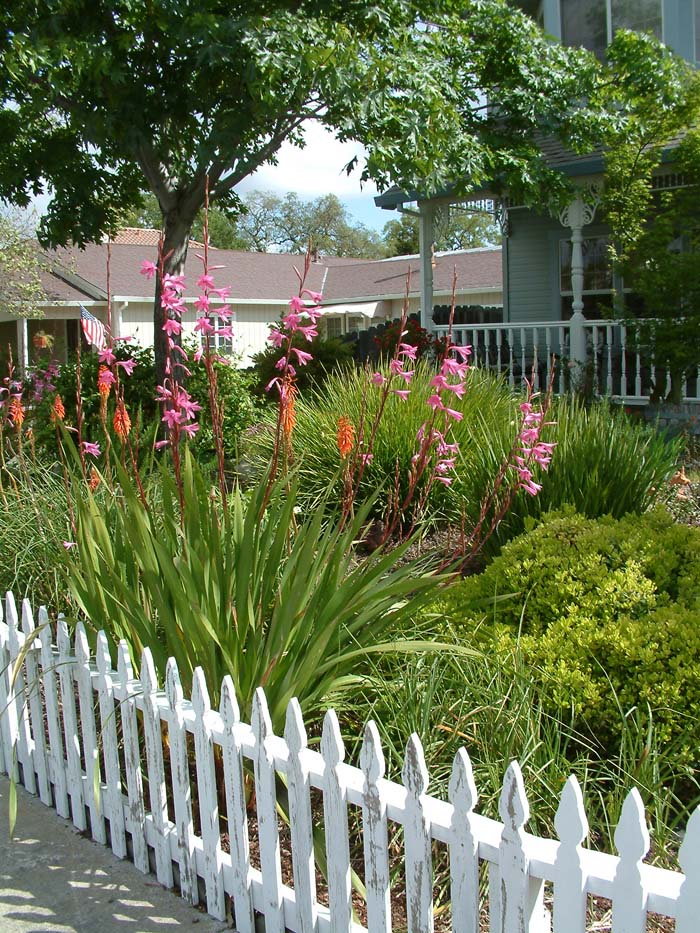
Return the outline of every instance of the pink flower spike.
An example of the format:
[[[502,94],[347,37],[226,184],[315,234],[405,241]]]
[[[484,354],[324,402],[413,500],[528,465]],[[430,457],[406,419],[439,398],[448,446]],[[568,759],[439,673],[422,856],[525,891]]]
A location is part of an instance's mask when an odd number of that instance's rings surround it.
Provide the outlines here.
[[[417,347],[403,343],[399,343],[399,353],[407,357],[413,361],[415,361],[417,357]]]
[[[299,365],[307,365],[313,358],[312,354],[301,350],[297,348],[293,347],[292,352],[296,355]]]
[[[152,279],[155,275],[157,271],[157,267],[155,263],[151,261],[145,260],[141,262],[140,274],[144,276],[148,279]]]
[[[155,444],[155,448],[156,450],[160,450],[169,445],[170,441],[166,439],[166,440],[157,441]]]
[[[376,371],[371,378],[371,383],[376,386],[381,386],[385,384],[385,379],[383,375]]]
[[[183,417],[183,413],[174,408],[170,408],[165,411],[161,420],[167,424],[168,428],[172,430],[175,426],[180,424]]]
[[[106,347],[98,352],[98,359],[100,363],[110,366],[117,360],[113,353],[110,347]]]
[[[62,543],[63,547],[67,550],[69,550],[75,547],[77,547],[77,543],[76,542],[68,541],[63,541]]]
[[[405,402],[410,394],[410,390],[400,390],[396,389],[392,392],[398,396],[401,400]]]
[[[185,275],[177,275],[165,274],[163,277],[163,288],[172,289],[180,292],[184,290],[185,286]]]
[[[92,442],[82,441],[83,452],[92,456],[99,457],[101,454],[99,443],[94,443]]]
[[[127,374],[127,375],[132,376],[133,371],[137,364],[134,359],[128,359],[124,361],[118,361],[116,366],[123,368]]]
[[[200,294],[197,298],[195,302],[195,306],[201,314],[205,314],[209,313],[209,308],[210,304],[208,296],[205,294]]]

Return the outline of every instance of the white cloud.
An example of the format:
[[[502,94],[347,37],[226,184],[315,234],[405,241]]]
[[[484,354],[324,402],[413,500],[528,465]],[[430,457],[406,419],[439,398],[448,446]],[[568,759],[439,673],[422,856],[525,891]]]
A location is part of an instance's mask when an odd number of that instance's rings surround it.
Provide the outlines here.
[[[240,194],[253,190],[272,190],[279,193],[295,191],[303,198],[308,199],[332,192],[342,199],[355,198],[362,196],[370,199],[378,192],[372,181],[360,186],[360,176],[364,160],[364,150],[360,143],[341,143],[321,125],[314,121],[307,123],[304,129],[306,145],[302,150],[285,142],[278,152],[278,164],[264,166],[236,187]],[[354,156],[358,156],[358,166],[349,176],[343,168]]]

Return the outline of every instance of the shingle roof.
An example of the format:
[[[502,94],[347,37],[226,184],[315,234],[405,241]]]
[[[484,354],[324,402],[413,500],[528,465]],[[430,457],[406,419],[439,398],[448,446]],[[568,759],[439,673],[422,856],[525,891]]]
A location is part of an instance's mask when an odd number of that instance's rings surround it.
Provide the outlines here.
[[[404,295],[407,270],[411,269],[411,294],[419,293],[419,256],[409,256],[376,261],[325,256],[310,266],[306,284],[309,289],[322,292],[326,302]],[[299,290],[296,269],[302,270],[304,258],[298,255],[255,253],[240,251],[217,250],[210,255],[210,265],[224,267],[213,272],[218,286],[232,286],[232,300],[285,301]],[[53,263],[53,271],[44,273],[43,279],[47,295],[54,300],[73,301],[105,298],[107,291],[107,244],[91,244],[80,250],[63,249],[47,255],[47,260]],[[438,293],[451,291],[453,268],[457,269],[459,292],[501,287],[501,251],[499,247],[435,254],[434,291]],[[114,298],[151,298],[154,286],[139,273],[143,259],[156,260],[156,247],[113,242],[110,251],[110,285]],[[196,282],[202,267],[197,257],[198,249],[188,251],[186,297],[195,297],[198,293]]]

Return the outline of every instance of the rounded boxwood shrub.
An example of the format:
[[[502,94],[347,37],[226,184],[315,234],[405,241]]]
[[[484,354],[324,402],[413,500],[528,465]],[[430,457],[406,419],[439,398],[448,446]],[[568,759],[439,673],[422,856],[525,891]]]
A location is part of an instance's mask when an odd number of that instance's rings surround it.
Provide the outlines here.
[[[654,728],[658,741],[678,743],[678,766],[700,763],[700,748],[690,729],[700,710],[700,528],[678,525],[661,509],[639,516],[593,520],[572,512],[554,513],[511,542],[482,574],[466,579],[444,591],[434,608],[471,640],[496,653],[510,653],[517,646],[540,687],[546,711],[596,740],[609,755],[617,753],[621,719],[633,709]]]

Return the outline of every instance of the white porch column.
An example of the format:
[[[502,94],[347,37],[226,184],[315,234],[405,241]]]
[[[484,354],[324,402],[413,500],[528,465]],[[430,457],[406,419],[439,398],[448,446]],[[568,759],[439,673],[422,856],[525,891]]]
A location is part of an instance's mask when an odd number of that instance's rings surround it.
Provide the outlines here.
[[[571,229],[572,251],[571,255],[572,307],[572,316],[570,322],[570,359],[579,369],[579,378],[586,361],[586,334],[583,326],[585,319],[583,312],[583,295],[584,273],[582,247],[583,236],[582,231],[584,226],[592,222],[600,200],[599,186],[591,184],[587,189],[581,189],[574,199],[560,214],[560,222]]]
[[[431,333],[435,327],[432,320],[433,304],[433,267],[434,217],[435,207],[429,203],[424,203],[420,205],[419,224],[420,276],[420,325]]]
[[[26,375],[28,369],[29,363],[28,328],[27,318],[21,317],[16,321],[17,333],[17,342],[18,356],[17,363],[22,375]]]

